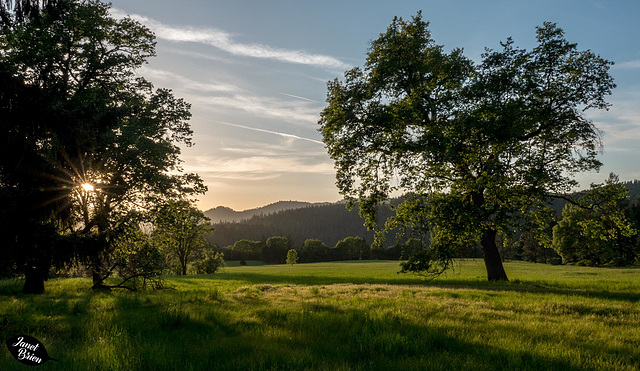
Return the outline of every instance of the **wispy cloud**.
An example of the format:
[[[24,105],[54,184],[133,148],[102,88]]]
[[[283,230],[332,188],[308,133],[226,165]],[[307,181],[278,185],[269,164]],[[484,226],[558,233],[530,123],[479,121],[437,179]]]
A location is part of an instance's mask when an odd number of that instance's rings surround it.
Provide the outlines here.
[[[629,61],[615,64],[612,68],[621,69],[640,69],[640,60],[632,60],[634,61]]]
[[[169,71],[150,68],[146,66],[144,66],[137,71],[138,74],[146,77],[151,81],[160,80],[182,85],[186,90],[194,90],[200,92],[234,92],[242,90],[234,85],[222,83],[210,83],[195,81],[178,74]]]
[[[308,53],[304,51],[277,48],[262,44],[247,44],[234,41],[232,35],[225,31],[212,28],[198,28],[187,26],[178,27],[165,24],[151,18],[136,14],[127,15],[124,11],[113,8],[111,12],[114,17],[124,17],[128,16],[144,24],[156,33],[156,37],[166,40],[178,42],[189,42],[205,44],[212,46],[234,55],[241,56],[276,60],[284,62],[316,66],[327,68],[349,68],[350,66],[334,57],[324,55]]]
[[[200,103],[199,107],[206,109],[230,108],[234,110],[239,110],[263,117],[272,117],[291,122],[297,123],[302,122],[317,123],[322,106],[320,102],[314,100],[282,93],[297,99],[295,101],[278,99],[269,97],[258,96],[236,85],[221,82],[209,81],[197,81],[169,71],[150,68],[145,66],[138,71],[139,74],[146,77],[152,82],[160,81],[164,84],[171,84],[173,89],[182,90],[184,96],[191,103]]]
[[[612,100],[613,105],[609,111],[601,110],[588,113],[588,118],[592,119],[598,128],[603,130],[604,134],[603,139],[605,152],[615,152],[631,150],[636,151],[638,141],[640,141],[640,112],[637,104],[640,100],[640,94],[632,91],[622,91],[614,93]]]
[[[210,176],[214,175],[219,178],[234,180],[246,180],[257,181],[277,178],[285,173],[316,174],[333,174],[335,171],[333,165],[330,161],[309,161],[309,159],[303,157],[287,156],[269,156],[255,155],[253,156],[235,158],[231,157],[217,157],[215,160],[207,157],[199,156],[182,156],[189,162],[189,166],[185,166],[185,170],[191,172],[196,172],[204,176]]]
[[[314,123],[318,123],[321,107],[309,106],[309,103],[297,102],[288,102],[277,99],[266,97],[253,96],[248,94],[231,94],[233,95],[207,96],[200,96],[191,98],[192,103],[196,101],[204,108],[226,107],[247,112],[259,117],[272,117],[295,123],[303,122]]]

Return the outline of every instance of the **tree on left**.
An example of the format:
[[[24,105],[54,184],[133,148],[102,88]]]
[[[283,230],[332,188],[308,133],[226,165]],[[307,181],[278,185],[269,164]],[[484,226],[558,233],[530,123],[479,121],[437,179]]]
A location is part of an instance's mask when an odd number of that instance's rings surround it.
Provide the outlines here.
[[[25,274],[24,292],[43,292],[45,276],[52,265],[61,265],[73,259],[83,262],[93,270],[94,286],[101,286],[114,269],[109,258],[121,235],[139,227],[147,218],[147,211],[170,199],[185,199],[191,195],[205,192],[206,188],[197,174],[184,174],[180,166],[180,143],[191,147],[190,106],[166,89],[155,89],[152,84],[134,72],[155,54],[154,35],[148,28],[130,18],[114,19],[109,14],[110,6],[94,0],[59,0],[55,1],[3,1],[0,7],[0,185],[0,268],[2,275]]]

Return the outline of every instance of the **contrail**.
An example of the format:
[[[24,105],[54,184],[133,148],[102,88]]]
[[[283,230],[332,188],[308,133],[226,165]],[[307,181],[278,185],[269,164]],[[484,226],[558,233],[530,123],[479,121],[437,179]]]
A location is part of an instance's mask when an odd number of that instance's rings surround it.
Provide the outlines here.
[[[284,133],[280,132],[257,128],[236,124],[226,122],[216,121],[211,120],[211,122],[223,125],[240,128],[254,131],[267,133],[287,138],[291,138],[301,140],[307,141],[319,144],[324,145],[324,143],[320,141],[291,134]]]
[[[282,92],[279,94],[286,96],[294,98],[311,102],[318,103],[323,103],[316,100],[311,99],[295,95],[291,94],[283,93]]]

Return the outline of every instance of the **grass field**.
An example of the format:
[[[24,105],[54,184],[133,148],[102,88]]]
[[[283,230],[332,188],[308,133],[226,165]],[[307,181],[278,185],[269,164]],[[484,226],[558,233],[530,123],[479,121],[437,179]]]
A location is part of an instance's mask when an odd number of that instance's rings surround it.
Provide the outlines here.
[[[40,340],[58,362],[50,361],[38,368],[44,370],[452,370],[635,370],[640,369],[640,269],[604,269],[511,262],[505,265],[511,283],[487,283],[482,261],[461,261],[454,271],[434,281],[425,281],[420,277],[398,274],[398,262],[365,261],[309,264],[232,266],[217,274],[208,276],[166,277],[171,289],[139,292],[92,292],[90,279],[57,279],[46,282],[46,293],[37,297],[18,294],[22,282],[0,281],[0,316],[3,342],[15,333],[28,334]],[[4,346],[0,356],[0,370],[30,369],[15,361]]]

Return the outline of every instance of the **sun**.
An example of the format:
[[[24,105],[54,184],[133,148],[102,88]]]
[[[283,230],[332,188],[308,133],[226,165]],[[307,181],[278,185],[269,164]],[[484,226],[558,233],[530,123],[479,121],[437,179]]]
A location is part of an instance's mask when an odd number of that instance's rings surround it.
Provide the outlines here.
[[[84,183],[80,185],[82,186],[81,187],[84,191],[89,192],[94,191],[94,186],[92,184],[88,183]]]

